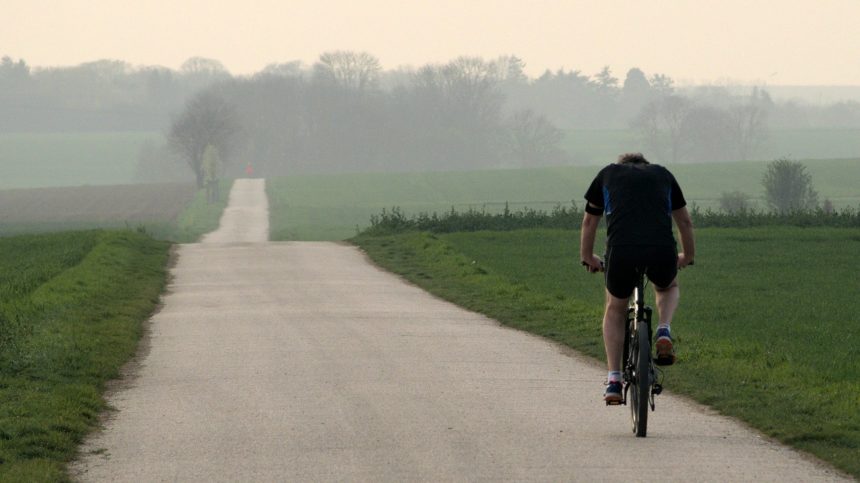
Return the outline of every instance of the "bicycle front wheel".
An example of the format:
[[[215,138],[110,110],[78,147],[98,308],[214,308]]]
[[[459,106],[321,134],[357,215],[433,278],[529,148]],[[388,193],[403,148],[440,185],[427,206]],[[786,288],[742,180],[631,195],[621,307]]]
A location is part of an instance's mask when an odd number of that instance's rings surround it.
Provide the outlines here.
[[[650,394],[651,390],[650,351],[650,337],[646,324],[640,323],[633,338],[634,357],[635,369],[632,383],[631,406],[633,425],[633,431],[637,437],[645,437],[647,432],[647,424]]]

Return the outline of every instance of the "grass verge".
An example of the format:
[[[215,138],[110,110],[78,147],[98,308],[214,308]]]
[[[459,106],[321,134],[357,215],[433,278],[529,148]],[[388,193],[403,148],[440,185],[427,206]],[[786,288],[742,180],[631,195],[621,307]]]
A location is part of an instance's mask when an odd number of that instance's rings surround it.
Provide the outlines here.
[[[699,229],[697,266],[681,274],[682,302],[674,323],[680,362],[666,372],[666,387],[743,420],[767,434],[826,460],[856,477],[860,476],[860,412],[860,368],[856,363],[860,350],[860,319],[849,301],[860,291],[860,259],[853,255],[860,247],[860,233],[857,229],[799,228],[768,228],[754,229]],[[510,326],[553,339],[595,357],[604,358],[600,327],[603,288],[601,278],[585,274],[578,265],[578,239],[576,231],[534,229],[509,232],[485,232],[436,235],[415,232],[383,237],[358,236],[352,240],[383,267],[452,302],[490,316]]]
[[[106,406],[101,396],[106,380],[117,377],[119,369],[134,353],[142,331],[142,323],[154,310],[165,283],[169,244],[133,231],[89,231],[0,238],[0,273],[4,282],[0,287],[0,402],[0,481],[67,481],[65,465],[74,455],[85,434],[97,425],[99,414]]]
[[[213,203],[207,203],[205,190],[198,190],[193,200],[184,211],[180,213],[175,222],[168,227],[166,233],[153,232],[154,237],[161,239],[168,239],[180,243],[189,243],[198,241],[201,236],[217,229],[223,212],[227,205],[233,180],[220,180],[220,199]]]

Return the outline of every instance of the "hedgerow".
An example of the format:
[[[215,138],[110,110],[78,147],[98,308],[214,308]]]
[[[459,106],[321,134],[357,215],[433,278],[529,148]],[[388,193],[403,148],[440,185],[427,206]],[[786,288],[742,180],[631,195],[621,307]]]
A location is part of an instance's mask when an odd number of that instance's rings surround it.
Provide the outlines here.
[[[584,213],[574,203],[569,206],[556,205],[550,212],[528,208],[512,212],[507,205],[502,213],[496,213],[471,208],[465,211],[451,210],[442,214],[423,212],[411,215],[396,206],[370,217],[371,226],[362,233],[368,235],[383,235],[413,231],[426,231],[436,233],[483,231],[505,231],[533,228],[579,229]],[[784,213],[751,209],[729,213],[710,209],[702,210],[692,205],[690,212],[696,227],[736,227],[743,228],[769,226],[823,227],[860,228],[860,209],[848,208],[841,210],[800,210]]]

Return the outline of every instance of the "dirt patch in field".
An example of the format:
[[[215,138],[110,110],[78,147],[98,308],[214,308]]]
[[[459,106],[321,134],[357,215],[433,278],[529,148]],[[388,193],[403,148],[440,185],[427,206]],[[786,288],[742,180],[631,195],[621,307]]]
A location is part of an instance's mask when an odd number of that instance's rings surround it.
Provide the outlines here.
[[[189,204],[195,195],[196,189],[193,184],[141,184],[136,185],[96,186],[5,190],[0,192],[0,221],[4,223],[66,223],[83,222],[102,223],[150,221],[172,221]]]

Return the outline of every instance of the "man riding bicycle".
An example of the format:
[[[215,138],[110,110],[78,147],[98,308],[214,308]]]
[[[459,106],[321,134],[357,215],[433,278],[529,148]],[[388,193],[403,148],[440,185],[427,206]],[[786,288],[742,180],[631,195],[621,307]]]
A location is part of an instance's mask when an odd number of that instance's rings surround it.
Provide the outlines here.
[[[603,333],[608,369],[608,375],[604,398],[607,403],[617,403],[623,400],[621,366],[628,301],[634,289],[639,273],[644,273],[655,287],[659,322],[656,334],[656,362],[660,365],[671,365],[675,358],[670,323],[679,301],[677,271],[693,262],[695,247],[692,223],[683,194],[674,177],[665,167],[649,163],[640,153],[622,154],[616,163],[607,166],[598,173],[584,196],[587,202],[582,224],[580,255],[583,264],[592,274],[605,269],[606,301],[603,323]],[[607,234],[605,264],[593,252],[596,233],[600,219],[605,212],[607,219]],[[672,230],[672,219],[678,227],[682,249],[679,254]]]

